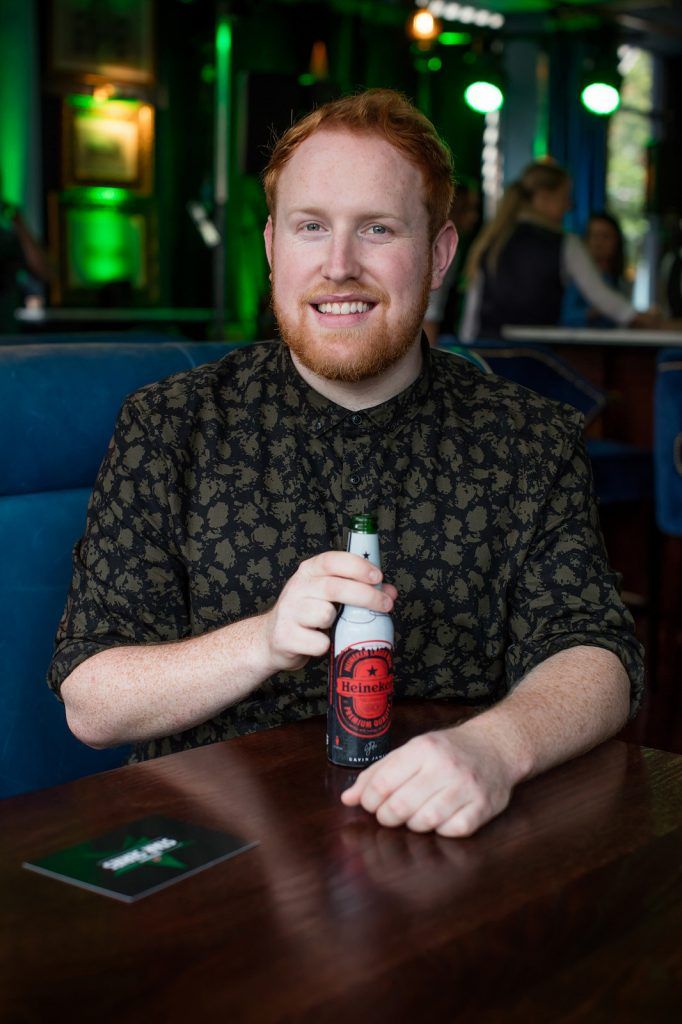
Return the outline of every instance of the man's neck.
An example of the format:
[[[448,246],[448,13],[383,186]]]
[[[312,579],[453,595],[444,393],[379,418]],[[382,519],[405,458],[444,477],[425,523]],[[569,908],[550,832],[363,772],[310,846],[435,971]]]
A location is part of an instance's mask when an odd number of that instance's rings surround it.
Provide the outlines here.
[[[292,351],[291,356],[295,366],[300,375],[310,387],[334,403],[349,410],[357,411],[377,406],[387,401],[407,388],[415,381],[421,372],[422,364],[421,342],[419,337],[408,351],[405,356],[381,375],[355,383],[349,383],[330,380],[320,376],[304,366]]]

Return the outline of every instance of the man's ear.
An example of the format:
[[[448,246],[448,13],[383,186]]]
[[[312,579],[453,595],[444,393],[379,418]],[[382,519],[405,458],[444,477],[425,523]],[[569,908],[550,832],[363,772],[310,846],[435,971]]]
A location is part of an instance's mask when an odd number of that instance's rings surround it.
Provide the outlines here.
[[[458,236],[457,231],[452,221],[447,221],[440,230],[432,246],[432,273],[431,290],[437,289],[442,284],[445,274],[455,255],[458,243]]]
[[[266,255],[270,268],[272,268],[272,254],[273,232],[273,226],[272,217],[268,216],[264,231],[264,239]]]

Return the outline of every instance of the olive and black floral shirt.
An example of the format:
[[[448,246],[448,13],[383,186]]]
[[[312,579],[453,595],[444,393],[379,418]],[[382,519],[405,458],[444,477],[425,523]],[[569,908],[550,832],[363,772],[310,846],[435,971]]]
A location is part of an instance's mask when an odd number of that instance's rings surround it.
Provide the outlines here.
[[[328,549],[343,549],[350,515],[377,512],[385,578],[396,585],[400,595],[394,610],[396,697],[439,697],[482,706],[497,701],[537,663],[563,649],[586,643],[618,654],[630,676],[634,710],[643,688],[642,652],[605,557],[578,413],[480,370],[457,356],[424,347],[424,371],[408,389],[378,407],[353,413],[324,398],[302,380],[284,346],[274,341],[236,350],[220,360],[168,378],[134,393],[124,404],[90,502],[85,535],[75,548],[72,586],[58,632],[49,680],[54,691],[80,662],[114,645],[151,644],[197,635],[270,608],[301,561]],[[324,712],[326,705],[327,659],[322,657],[296,672],[273,675],[248,697],[197,728],[139,745],[134,756],[145,759]]]

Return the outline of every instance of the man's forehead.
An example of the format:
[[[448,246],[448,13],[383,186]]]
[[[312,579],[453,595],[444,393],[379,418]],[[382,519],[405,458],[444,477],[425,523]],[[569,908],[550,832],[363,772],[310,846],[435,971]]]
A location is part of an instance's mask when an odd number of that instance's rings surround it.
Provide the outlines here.
[[[423,175],[420,169],[382,136],[375,133],[353,131],[342,128],[334,129],[320,128],[307,137],[296,149],[280,174],[277,189],[278,199],[281,194],[293,199],[295,195],[311,191],[329,192],[333,196],[340,187],[349,192],[372,189],[387,197],[401,193],[424,195]]]

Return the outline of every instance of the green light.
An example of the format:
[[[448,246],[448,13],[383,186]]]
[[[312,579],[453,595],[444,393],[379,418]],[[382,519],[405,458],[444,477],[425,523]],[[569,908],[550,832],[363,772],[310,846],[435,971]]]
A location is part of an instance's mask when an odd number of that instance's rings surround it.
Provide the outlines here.
[[[14,3],[0,4],[0,108],[2,112],[0,119],[0,198],[14,205],[23,207],[29,196],[32,180],[30,157],[33,151],[31,139],[35,116],[32,107],[33,76],[35,71],[31,46],[37,13],[31,13],[35,5]]]
[[[102,188],[98,189],[99,201],[107,203],[120,201],[120,197],[117,190],[113,188]]]
[[[232,80],[232,25],[229,17],[225,14],[219,14],[215,40],[216,73],[215,86],[215,123],[214,198],[217,206],[222,207],[228,200],[230,119],[232,104],[231,84]]]
[[[464,96],[465,101],[470,108],[479,113],[487,114],[497,110],[503,105],[504,97],[501,89],[492,83],[484,81],[478,81],[469,85],[465,91]]]
[[[216,49],[219,59],[221,58],[229,60],[232,47],[232,31],[230,22],[226,18],[221,19],[217,27],[216,38]]]
[[[441,33],[438,37],[438,42],[445,46],[450,46],[465,45],[471,43],[471,37],[470,33],[449,31]]]
[[[611,85],[601,82],[593,82],[582,91],[581,98],[584,106],[592,113],[602,116],[606,116],[614,112],[620,104],[620,98],[618,90]]]
[[[70,94],[66,99],[70,106],[81,109],[87,109],[100,108],[108,104],[112,104],[132,106],[140,106],[141,101],[135,98],[123,97],[111,97],[107,99],[96,99],[93,95],[79,94]]]
[[[317,79],[315,75],[310,73],[304,73],[299,76],[298,79],[299,84],[303,86],[308,86],[316,84]]]
[[[133,197],[135,193],[122,188],[94,186],[90,187],[84,187],[64,192],[62,198],[70,204],[85,205],[118,205]]]
[[[428,69],[433,72],[439,71],[442,67],[442,62],[440,58],[436,57],[432,57],[428,60],[427,65]]]
[[[116,210],[69,210],[67,222],[67,236],[69,276],[71,287],[97,287],[112,281],[128,281],[139,286],[144,280],[142,257],[144,238],[144,224],[141,217],[123,214]]]

